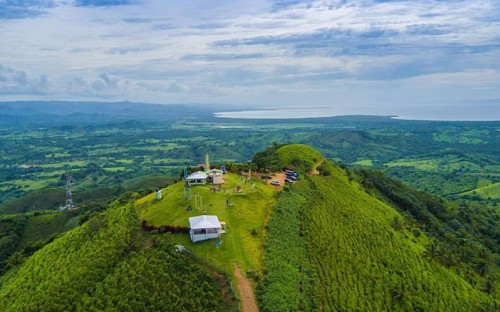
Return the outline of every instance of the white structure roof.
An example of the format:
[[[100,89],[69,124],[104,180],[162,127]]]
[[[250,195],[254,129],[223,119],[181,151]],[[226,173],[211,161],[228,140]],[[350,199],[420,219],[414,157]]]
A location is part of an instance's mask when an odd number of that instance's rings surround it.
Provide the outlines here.
[[[221,226],[217,216],[209,215],[201,215],[203,216],[190,217],[189,219],[190,227],[192,230],[197,229],[204,229],[221,228]]]
[[[223,173],[223,171],[216,169],[212,169],[208,172],[213,173]]]
[[[199,180],[208,178],[206,173],[202,171],[198,171],[198,172],[193,173],[188,176],[187,179],[192,180]]]

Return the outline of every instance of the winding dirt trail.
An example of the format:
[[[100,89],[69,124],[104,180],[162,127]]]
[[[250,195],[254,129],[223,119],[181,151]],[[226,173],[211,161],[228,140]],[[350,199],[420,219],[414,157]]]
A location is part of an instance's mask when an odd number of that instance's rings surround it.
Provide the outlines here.
[[[313,167],[309,173],[311,175],[318,175],[320,174],[318,170],[317,169],[320,165],[324,163],[324,160],[321,160],[317,162]]]
[[[240,268],[235,264],[233,264],[235,278],[236,278],[238,292],[242,304],[242,308],[244,312],[259,312],[257,305],[254,292],[252,287],[249,281],[242,273]]]

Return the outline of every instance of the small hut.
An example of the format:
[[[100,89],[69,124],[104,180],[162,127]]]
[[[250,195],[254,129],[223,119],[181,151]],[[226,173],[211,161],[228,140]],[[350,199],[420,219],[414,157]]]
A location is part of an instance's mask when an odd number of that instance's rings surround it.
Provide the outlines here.
[[[190,236],[193,243],[199,241],[220,237],[220,234],[222,234],[222,228],[217,216],[209,215],[202,215],[189,218],[190,228]]]
[[[219,185],[224,183],[223,178],[223,171],[217,169],[213,169],[209,171],[208,176],[212,184],[219,184]]]

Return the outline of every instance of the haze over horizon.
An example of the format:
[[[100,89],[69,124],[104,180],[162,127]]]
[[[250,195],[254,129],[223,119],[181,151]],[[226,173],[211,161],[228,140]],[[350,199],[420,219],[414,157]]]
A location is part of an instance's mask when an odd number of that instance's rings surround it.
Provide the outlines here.
[[[463,115],[475,114],[500,119],[500,2],[492,0],[472,1],[378,1],[374,0],[326,1],[192,1],[188,4],[171,1],[145,0],[31,0],[0,2],[0,101],[22,100],[119,101],[162,103],[215,103],[265,107],[330,107],[361,114],[379,111],[383,114],[413,112],[422,109],[454,110],[454,114]]]

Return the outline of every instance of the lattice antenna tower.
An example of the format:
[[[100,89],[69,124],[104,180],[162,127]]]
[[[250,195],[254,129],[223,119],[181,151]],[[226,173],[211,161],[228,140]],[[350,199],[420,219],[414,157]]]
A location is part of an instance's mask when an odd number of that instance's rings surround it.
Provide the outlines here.
[[[74,208],[72,196],[72,192],[71,185],[72,176],[69,174],[67,174],[66,177],[67,181],[66,182],[66,203],[65,207],[66,209],[70,209]]]

